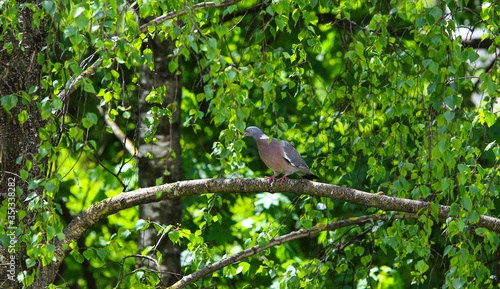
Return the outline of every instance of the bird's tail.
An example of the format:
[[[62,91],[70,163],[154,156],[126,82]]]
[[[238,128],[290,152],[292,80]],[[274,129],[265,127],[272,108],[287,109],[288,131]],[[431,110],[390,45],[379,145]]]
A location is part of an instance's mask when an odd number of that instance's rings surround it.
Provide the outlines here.
[[[319,179],[319,177],[312,173],[308,173],[303,175],[300,177],[310,180]]]

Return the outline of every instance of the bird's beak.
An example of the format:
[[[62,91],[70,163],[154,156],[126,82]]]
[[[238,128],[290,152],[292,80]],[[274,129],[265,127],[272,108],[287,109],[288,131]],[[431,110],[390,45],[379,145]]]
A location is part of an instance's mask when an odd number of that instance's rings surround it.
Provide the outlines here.
[[[245,132],[245,135],[244,133],[243,138],[247,136],[247,132]]]

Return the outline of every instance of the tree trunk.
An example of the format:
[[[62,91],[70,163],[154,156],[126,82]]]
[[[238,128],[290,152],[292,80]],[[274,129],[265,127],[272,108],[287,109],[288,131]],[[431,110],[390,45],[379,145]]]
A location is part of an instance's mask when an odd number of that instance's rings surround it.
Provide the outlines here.
[[[145,98],[153,88],[165,86],[165,93],[162,97],[163,101],[162,107],[168,107],[172,112],[172,118],[161,117],[155,134],[156,142],[142,143],[139,149],[142,156],[139,160],[139,185],[143,188],[156,185],[156,179],[163,176],[163,183],[171,183],[182,179],[181,154],[180,142],[181,126],[180,120],[181,114],[181,90],[180,75],[176,76],[169,72],[168,65],[170,60],[167,56],[173,49],[173,43],[167,40],[162,42],[156,36],[155,40],[148,41],[154,56],[154,71],[150,71],[146,66],[141,72],[141,86],[143,90],[140,100],[141,141],[148,128],[143,124],[151,105],[145,102]],[[160,239],[157,235],[157,230],[152,226],[141,233],[139,247],[155,246],[162,255],[163,259],[160,275],[164,285],[170,285],[177,281],[181,272],[180,261],[180,248],[171,242],[168,236],[164,236],[158,245]],[[182,207],[180,199],[173,199],[140,206],[140,218],[153,221],[163,225],[175,225],[181,222]],[[151,267],[151,269],[157,270],[152,263],[139,259],[139,265]],[[147,151],[154,156],[150,159],[145,156]],[[154,252],[153,257],[157,256]]]
[[[5,47],[6,43],[11,42],[13,48],[11,52],[6,49],[0,50],[0,97],[17,98],[17,105],[8,111],[0,105],[0,203],[8,208],[5,216],[1,218],[7,220],[0,235],[7,235],[0,243],[0,264],[8,263],[8,266],[0,266],[0,288],[18,288],[17,275],[24,270],[30,271],[25,268],[26,250],[24,243],[19,241],[22,233],[35,223],[35,216],[40,212],[27,210],[28,203],[24,200],[33,191],[28,191],[27,184],[34,178],[41,178],[43,173],[37,161],[33,159],[37,154],[40,146],[39,129],[48,123],[42,119],[36,103],[41,100],[23,101],[22,90],[27,94],[32,86],[40,88],[41,65],[37,63],[38,55],[45,44],[43,24],[37,29],[32,29],[32,11],[27,7],[19,9],[19,21],[10,24],[13,26],[17,25],[17,34],[22,36],[22,41],[17,40],[13,33],[14,29],[7,30],[0,42],[0,47]],[[49,265],[41,271],[32,287],[42,280],[54,280],[56,270]],[[26,160],[30,160],[34,164],[29,172],[27,180],[23,181],[20,176],[20,169],[28,170],[25,165]],[[23,110],[27,112],[28,118],[26,122],[21,125],[17,115]],[[20,223],[18,217],[21,210],[27,213]],[[41,190],[37,190],[38,195],[41,196]]]

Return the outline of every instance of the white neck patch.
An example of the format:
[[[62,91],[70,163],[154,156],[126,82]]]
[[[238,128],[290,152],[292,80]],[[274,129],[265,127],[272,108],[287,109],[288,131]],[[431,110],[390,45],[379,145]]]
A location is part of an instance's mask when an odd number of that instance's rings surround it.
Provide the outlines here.
[[[264,134],[263,134],[262,134],[259,139],[266,140],[270,138],[266,135]]]

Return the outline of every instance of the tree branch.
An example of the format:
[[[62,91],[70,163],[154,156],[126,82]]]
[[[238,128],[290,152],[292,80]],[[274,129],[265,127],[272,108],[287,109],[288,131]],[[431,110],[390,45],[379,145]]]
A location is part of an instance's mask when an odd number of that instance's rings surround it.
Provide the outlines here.
[[[114,134],[120,141],[124,146],[127,151],[135,158],[139,158],[143,157],[139,151],[135,146],[134,144],[126,135],[120,128],[116,122],[112,121],[110,117],[106,111],[100,106],[97,106],[98,109],[102,116],[103,116],[106,123],[112,130]]]
[[[72,220],[64,230],[65,240],[55,240],[56,267],[72,249],[68,246],[73,240],[77,240],[91,227],[100,220],[119,211],[142,204],[161,201],[165,199],[196,195],[220,193],[239,193],[280,192],[293,193],[299,195],[306,194],[312,196],[324,197],[388,211],[403,212],[415,214],[431,212],[433,207],[438,218],[444,220],[450,217],[451,208],[449,206],[437,205],[421,201],[405,199],[370,193],[350,188],[304,180],[290,180],[281,184],[276,183],[269,185],[267,179],[261,178],[236,178],[232,179],[209,179],[184,181],[153,187],[140,189],[111,197],[94,204],[82,212],[79,216]],[[473,225],[485,228],[500,234],[500,220],[491,216],[480,215],[478,222]]]
[[[268,243],[265,247],[255,246],[225,258],[217,262],[210,264],[191,274],[185,276],[167,289],[178,289],[183,288],[197,281],[203,277],[223,268],[234,263],[241,261],[241,260],[256,254],[269,248],[275,246],[297,239],[307,237],[320,232],[334,230],[344,227],[356,225],[360,225],[366,222],[371,221],[398,219],[418,218],[417,214],[404,214],[406,215],[396,214],[392,215],[388,214],[384,214],[380,215],[368,215],[334,222],[326,224],[319,224],[309,229],[301,229],[271,240]]]

